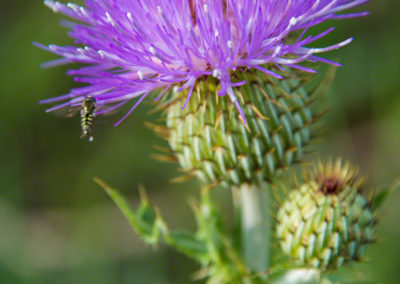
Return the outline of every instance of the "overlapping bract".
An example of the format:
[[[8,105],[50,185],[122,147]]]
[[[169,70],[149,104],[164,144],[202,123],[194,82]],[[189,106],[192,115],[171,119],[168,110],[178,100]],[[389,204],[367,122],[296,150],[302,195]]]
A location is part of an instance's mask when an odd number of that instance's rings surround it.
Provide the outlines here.
[[[100,114],[118,107],[134,98],[138,98],[128,115],[152,90],[166,90],[176,85],[180,90],[189,89],[185,106],[192,93],[195,82],[206,76],[214,76],[220,80],[219,96],[228,94],[245,120],[233,88],[246,82],[236,82],[230,74],[239,68],[245,70],[254,68],[278,78],[282,77],[268,69],[268,64],[273,64],[281,70],[284,65],[310,72],[315,72],[299,65],[304,60],[319,61],[332,64],[337,64],[314,54],[338,48],[348,43],[351,39],[323,48],[310,48],[306,46],[329,33],[333,28],[314,36],[304,36],[306,30],[328,19],[359,16],[365,13],[338,15],[339,12],[365,3],[369,0],[167,0],[86,0],[85,6],[81,7],[70,3],[65,5],[58,2],[46,1],[44,3],[55,11],[73,18],[77,22],[63,22],[71,30],[69,35],[76,40],[73,46],[37,45],[63,57],[44,65],[51,66],[73,62],[88,64],[80,69],[69,70],[68,74],[75,77],[76,81],[89,84],[87,86],[75,89],[68,94],[43,101],[43,103],[63,102],[48,111],[67,106],[79,105],[83,98],[89,95],[95,97],[99,106],[108,106],[96,114]],[[304,31],[295,38],[289,36],[292,31]]]
[[[256,184],[260,186],[267,181],[271,181],[291,165],[300,161],[305,149],[312,139],[312,126],[318,119],[320,114],[313,110],[312,103],[318,100],[319,90],[307,92],[304,87],[309,81],[309,76],[302,71],[291,70],[291,77],[283,80],[275,79],[258,71],[238,74],[237,78],[247,81],[247,84],[236,89],[238,100],[242,106],[247,118],[247,125],[243,124],[240,117],[236,115],[232,103],[216,95],[215,86],[210,77],[207,82],[198,84],[189,103],[183,111],[181,106],[185,98],[175,93],[171,100],[167,100],[164,104],[169,105],[166,117],[166,131],[163,127],[153,128],[160,134],[167,133],[166,138],[183,171],[190,176],[197,176],[203,183],[212,187],[216,185],[235,186],[240,186],[244,184]]]

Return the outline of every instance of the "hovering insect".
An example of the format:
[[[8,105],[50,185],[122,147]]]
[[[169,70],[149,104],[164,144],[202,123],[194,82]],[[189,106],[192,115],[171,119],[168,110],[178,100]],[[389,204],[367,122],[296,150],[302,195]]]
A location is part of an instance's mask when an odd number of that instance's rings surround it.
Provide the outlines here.
[[[104,116],[111,115],[116,113],[118,108],[128,101],[123,101],[115,104],[111,103],[107,105],[101,105],[97,104],[96,98],[92,95],[88,95],[81,102],[77,102],[71,105],[62,107],[57,106],[53,108],[48,109],[47,112],[50,112],[57,116],[70,118],[78,113],[80,114],[81,138],[87,137],[89,142],[93,142],[94,139],[92,135],[93,128],[94,122],[94,118],[98,115]]]
[[[96,107],[96,100],[93,96],[88,96],[83,100],[80,111],[80,122],[82,133],[81,138],[86,137],[88,137],[88,141],[91,142],[94,140],[92,135],[93,123]]]
[[[87,137],[90,143],[94,140],[92,134],[94,120],[95,112],[100,110],[96,105],[96,99],[90,95],[83,99],[83,100],[80,104],[76,104],[72,106],[69,106],[49,111],[57,116],[64,117],[69,117],[67,118],[73,117],[76,113],[80,112],[80,124],[82,133],[80,138]]]

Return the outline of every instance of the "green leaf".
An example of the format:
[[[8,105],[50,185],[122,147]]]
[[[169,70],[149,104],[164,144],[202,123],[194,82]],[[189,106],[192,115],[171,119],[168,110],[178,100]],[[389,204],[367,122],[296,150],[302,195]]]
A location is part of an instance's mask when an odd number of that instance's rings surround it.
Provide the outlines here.
[[[193,208],[197,221],[198,229],[195,234],[183,231],[170,231],[161,216],[158,210],[149,202],[144,190],[140,190],[141,196],[141,202],[136,210],[132,209],[125,197],[117,191],[98,178],[94,178],[94,181],[102,187],[115,203],[124,215],[135,232],[147,243],[153,244],[162,242],[170,246],[201,263],[203,267],[201,277],[208,277],[207,283],[265,283],[261,279],[259,275],[252,275],[245,266],[239,254],[233,245],[230,237],[226,235],[221,217],[210,196],[208,191],[203,191],[202,197],[200,203],[193,202]]]
[[[196,259],[202,263],[208,259],[207,248],[204,241],[202,241],[195,237],[191,234],[186,232],[171,232],[166,238],[166,242],[172,247],[176,248],[179,251],[187,255]]]
[[[149,202],[144,190],[140,189],[141,197],[141,201],[138,208],[135,212],[128,203],[124,196],[100,179],[95,176],[94,181],[102,187],[115,203],[124,215],[135,232],[146,242],[151,244],[155,244],[159,242],[163,242],[183,253],[202,262],[206,259],[207,253],[207,248],[205,242],[201,240],[196,236],[188,232],[170,232],[167,226],[156,208],[153,207]]]

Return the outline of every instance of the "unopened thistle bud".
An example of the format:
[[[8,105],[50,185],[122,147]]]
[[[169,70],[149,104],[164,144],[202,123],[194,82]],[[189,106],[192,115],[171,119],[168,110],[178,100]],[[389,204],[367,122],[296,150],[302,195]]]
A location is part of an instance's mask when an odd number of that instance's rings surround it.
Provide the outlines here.
[[[323,269],[335,269],[340,267],[343,263],[360,260],[367,245],[374,241],[375,211],[371,208],[371,204],[362,194],[362,179],[358,177],[358,172],[347,163],[342,163],[340,159],[335,162],[329,162],[324,165],[319,163],[311,174],[306,174],[305,183],[301,185],[290,193],[277,214],[277,235],[280,239],[281,249],[298,264]]]

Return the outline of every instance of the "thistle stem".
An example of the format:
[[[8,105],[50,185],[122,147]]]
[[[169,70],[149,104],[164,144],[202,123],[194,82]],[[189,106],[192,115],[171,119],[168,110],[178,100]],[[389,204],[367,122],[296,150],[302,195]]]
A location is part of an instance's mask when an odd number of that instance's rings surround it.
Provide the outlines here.
[[[264,272],[268,269],[269,263],[269,250],[271,226],[268,207],[269,200],[268,189],[266,188],[259,188],[253,185],[244,184],[239,187],[239,199],[241,211],[241,225],[242,251],[244,260],[248,268],[256,272]]]

